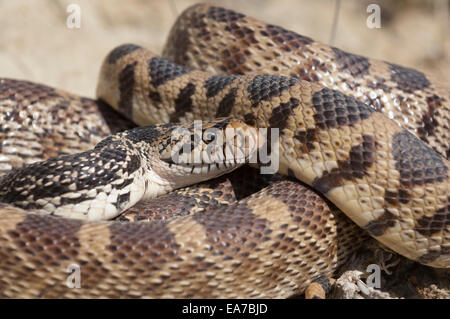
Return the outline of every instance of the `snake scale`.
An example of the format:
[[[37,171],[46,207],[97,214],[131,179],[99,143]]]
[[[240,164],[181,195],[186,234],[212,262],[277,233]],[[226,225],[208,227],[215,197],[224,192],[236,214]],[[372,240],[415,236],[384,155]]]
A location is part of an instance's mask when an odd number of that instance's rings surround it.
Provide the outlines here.
[[[100,72],[96,101],[30,82],[0,78],[1,154],[0,201],[5,203],[0,210],[0,294],[4,297],[286,297],[303,292],[309,283],[323,276],[330,276],[348,257],[365,237],[357,225],[386,246],[406,257],[436,268],[450,268],[449,162],[449,88],[437,80],[416,70],[351,54],[233,11],[200,3],[187,9],[178,19],[171,32],[162,58],[137,45],[126,44],[113,49],[105,59]],[[164,175],[161,162],[147,157],[153,152],[161,159],[167,160],[166,148],[171,148],[169,134],[179,126],[189,128],[196,119],[203,119],[208,127],[239,128],[257,137],[254,128],[279,128],[279,173],[289,176],[238,201],[228,198],[228,203],[198,212],[180,213],[177,218],[158,218],[146,223],[113,221],[90,221],[32,213],[45,211],[52,215],[60,204],[70,214],[86,215],[87,210],[114,217],[133,205],[167,205],[172,194],[138,203],[152,187],[143,174],[149,171],[158,178]],[[65,286],[69,264],[81,265],[81,289],[72,289]],[[111,127],[130,128],[134,125],[108,110],[106,103],[137,125],[177,122],[184,124],[164,124],[128,130],[112,135]],[[159,181],[157,194],[206,179],[202,172],[192,170],[195,180],[176,182],[166,187]],[[238,166],[210,168],[212,178]],[[294,180],[300,180],[322,194],[334,204],[329,203]],[[191,198],[190,189],[183,189],[176,195]],[[225,183],[216,193],[218,199],[227,187]],[[80,210],[80,202],[89,205]]]

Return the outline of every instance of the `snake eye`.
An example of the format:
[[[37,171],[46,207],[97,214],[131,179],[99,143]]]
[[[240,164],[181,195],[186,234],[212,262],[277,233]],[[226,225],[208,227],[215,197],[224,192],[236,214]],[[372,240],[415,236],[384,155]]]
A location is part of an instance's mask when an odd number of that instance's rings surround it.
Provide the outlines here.
[[[205,132],[204,135],[203,141],[207,144],[208,144],[215,140],[216,138],[216,133],[214,132]]]

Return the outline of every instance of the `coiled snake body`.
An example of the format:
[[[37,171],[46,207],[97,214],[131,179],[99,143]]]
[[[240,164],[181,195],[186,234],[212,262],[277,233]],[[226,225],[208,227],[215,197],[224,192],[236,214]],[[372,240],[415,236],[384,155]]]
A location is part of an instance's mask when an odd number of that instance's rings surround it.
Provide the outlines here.
[[[0,162],[3,170],[39,159],[37,146],[52,147],[46,139],[55,138],[62,147],[54,155],[86,151],[108,133],[100,113],[105,102],[139,125],[167,122],[191,123],[195,118],[250,129],[254,127],[279,129],[280,173],[302,181],[323,194],[358,225],[386,246],[407,257],[433,267],[450,268],[450,230],[448,161],[449,137],[449,90],[444,85],[417,71],[343,52],[281,28],[263,23],[232,11],[199,4],[182,13],[170,34],[164,55],[174,61],[213,71],[245,73],[268,67],[271,72],[289,74],[215,75],[179,65],[162,58],[139,46],[130,44],[119,46],[108,55],[103,64],[97,90],[99,102],[75,97],[60,91],[30,83],[5,79],[1,80],[4,116],[15,119],[16,127],[3,128],[4,136],[29,135],[25,141],[36,144],[18,165],[5,156]],[[350,255],[355,238],[362,240],[355,225],[313,193],[292,181],[279,181],[237,203],[179,218],[148,223],[88,222],[38,214],[27,214],[17,207],[5,206],[0,212],[0,285],[3,296],[75,297],[80,296],[177,297],[287,297],[303,291],[312,280],[328,275]],[[86,153],[61,157],[14,170],[0,179],[0,200],[25,209],[53,213],[60,204],[64,211],[80,210],[79,200],[95,211],[119,213],[141,199],[148,188],[143,172],[148,165],[159,177],[164,176],[141,149],[167,133],[171,126],[140,128],[111,136]],[[82,288],[72,290],[65,285],[66,267],[71,264],[81,265]],[[67,117],[59,126],[73,126],[76,122],[87,123],[65,133],[53,127],[57,112]],[[26,114],[49,104],[51,117],[36,119]],[[11,147],[1,153],[17,157],[19,143],[10,138]],[[114,189],[120,185],[112,200],[99,198]],[[222,117],[239,118],[246,124],[235,120],[213,120]],[[113,208],[99,207],[99,202],[112,204]],[[344,93],[334,90],[346,83]],[[172,188],[187,184],[173,182]],[[86,143],[74,145],[74,138]]]

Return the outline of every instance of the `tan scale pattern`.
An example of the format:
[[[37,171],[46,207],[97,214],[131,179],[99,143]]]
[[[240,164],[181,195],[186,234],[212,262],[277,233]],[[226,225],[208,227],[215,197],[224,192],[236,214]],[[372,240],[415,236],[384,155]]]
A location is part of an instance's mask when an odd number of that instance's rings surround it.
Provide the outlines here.
[[[166,222],[152,221],[147,223],[109,222],[83,222],[43,215],[34,215],[16,208],[3,206],[1,211],[0,245],[0,296],[7,297],[75,298],[80,297],[148,297],[193,298],[220,297],[224,298],[255,297],[285,298],[303,291],[311,281],[323,276],[328,276],[352,254],[365,239],[358,228],[332,206],[326,205],[319,196],[293,181],[280,181],[238,203]],[[81,289],[70,289],[65,285],[68,275],[65,271],[70,264],[80,265]]]
[[[218,179],[176,190],[168,194],[162,195],[153,199],[138,202],[137,204],[123,212],[117,219],[121,221],[133,221],[131,222],[142,221],[166,220],[181,216],[189,215],[209,209],[213,209],[219,206],[225,206],[237,202],[235,191],[231,182],[227,177],[219,177]],[[243,174],[250,169],[247,166],[237,170]],[[252,171],[251,174],[258,176],[256,172]],[[244,190],[242,186],[237,189]],[[233,173],[227,175],[234,175]]]
[[[179,216],[190,215],[207,210],[212,210],[217,207],[230,205],[264,188],[277,181],[284,180],[288,178],[280,174],[268,175],[261,175],[259,169],[243,166],[230,173],[218,178],[184,188],[178,189],[168,194],[152,199],[138,202],[137,204],[123,212],[117,219],[121,221],[140,221],[167,220]]]
[[[421,174],[428,175],[433,170],[444,169],[438,179],[417,187],[432,188],[433,197],[425,207],[423,198],[411,196],[406,203],[398,204],[394,208],[384,198],[387,189],[401,189],[400,174],[395,165],[401,158],[393,158],[393,136],[404,131],[397,123],[379,112],[375,112],[366,105],[335,91],[325,89],[317,84],[290,78],[245,75],[237,77],[214,96],[208,97],[206,93],[207,84],[213,75],[199,71],[186,70],[161,59],[158,64],[172,76],[162,85],[153,85],[150,75],[153,71],[149,67],[149,61],[159,58],[148,50],[138,48],[111,63],[106,61],[102,67],[97,95],[119,111],[120,92],[104,90],[118,80],[119,73],[132,59],[135,63],[134,88],[136,93],[130,102],[132,106],[131,116],[136,123],[143,124],[153,120],[164,121],[175,113],[174,99],[190,82],[196,86],[192,98],[192,109],[176,116],[182,121],[194,119],[208,120],[215,117],[222,98],[234,88],[236,97],[227,115],[241,119],[257,127],[270,127],[270,122],[277,118],[277,126],[283,126],[280,135],[280,172],[287,175],[290,171],[300,180],[322,192],[361,227],[373,226],[388,208],[390,224],[380,232],[371,232],[381,242],[402,255],[435,267],[449,267],[448,181],[448,161],[438,155],[417,138],[413,137],[415,145],[422,148],[424,153],[404,154],[416,160],[421,160],[422,156],[437,156],[439,163],[429,162]],[[143,119],[144,114],[158,114],[158,107],[153,104],[141,105],[139,92],[157,91],[163,101],[169,101],[167,108],[169,115],[159,119]],[[437,219],[437,223],[425,225],[432,228],[428,235],[421,234],[419,221],[425,217]],[[315,137],[306,149],[297,136],[304,135],[308,130],[315,130]],[[282,105],[292,105],[285,117],[278,121],[279,114],[274,113],[274,109],[280,109]],[[335,177],[328,186],[314,185],[330,174]],[[324,102],[330,94],[335,96],[331,102]],[[434,251],[432,258],[424,258],[430,251]],[[255,82],[259,83],[254,90],[249,89]],[[165,90],[170,82],[171,90]],[[291,104],[293,99],[299,104]],[[323,107],[332,108],[327,111]]]
[[[420,81],[428,81],[429,85],[420,84],[416,87],[393,81],[394,73],[386,62],[350,54],[287,30],[229,10],[212,6],[208,4],[198,4],[187,9],[179,16],[170,33],[162,56],[179,64],[213,73],[248,74],[266,73],[293,76],[340,91],[372,106],[412,132],[426,142],[442,155],[448,157],[450,150],[450,85],[442,82],[428,74],[422,74]],[[418,79],[413,77],[412,84]],[[337,50],[341,54],[336,54],[333,50]]]
[[[116,129],[121,127],[126,128],[131,126],[114,113],[108,110],[99,103],[91,99],[79,97],[44,85],[30,82],[10,79],[0,78],[0,120],[2,127],[0,134],[0,175],[11,169],[53,157],[81,152],[91,148],[111,133],[108,123],[112,118]]]

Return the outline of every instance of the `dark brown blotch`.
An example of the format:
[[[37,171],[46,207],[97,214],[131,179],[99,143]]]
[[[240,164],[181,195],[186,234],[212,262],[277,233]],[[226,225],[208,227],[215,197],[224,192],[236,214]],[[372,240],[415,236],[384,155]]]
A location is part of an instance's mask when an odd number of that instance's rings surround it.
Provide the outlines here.
[[[128,162],[127,161],[126,172],[130,175],[140,168],[141,163],[141,159],[140,156],[136,155],[130,155],[130,158]]]
[[[349,96],[345,95],[338,91],[327,88],[326,88],[314,93],[312,101],[313,101],[313,106],[316,112],[314,115],[314,119],[317,126],[321,129],[336,128],[340,126],[351,125],[355,124],[371,116],[371,114],[376,111],[367,105]]]
[[[438,95],[433,95],[426,98],[426,101],[428,106],[428,110],[422,117],[422,126],[418,128],[418,132],[419,136],[423,139],[433,134],[435,130],[439,125],[439,124],[436,118],[437,114],[436,113],[436,109],[442,107],[443,101]]]
[[[156,91],[150,90],[149,93],[149,97],[152,101],[156,103],[155,106],[159,106],[158,103],[160,103],[162,100],[160,95],[158,91]]]
[[[171,114],[170,119],[171,122],[178,122],[180,118],[184,116],[187,113],[192,111],[193,105],[192,96],[195,92],[195,84],[191,83],[189,83],[182,89],[181,89],[177,97],[174,102],[175,102],[175,113]]]
[[[400,174],[400,183],[406,187],[411,187],[415,185],[421,185],[445,181],[448,177],[448,168],[445,163],[443,158],[421,140],[406,130],[402,130],[401,132],[395,133],[392,139],[392,152],[395,162],[395,168]]]
[[[400,66],[392,63],[388,63],[391,71],[391,81],[397,84],[397,88],[403,91],[408,93],[412,93],[418,90],[422,90],[430,86],[430,82],[426,77],[424,73],[418,71],[413,69]]]
[[[148,61],[149,74],[151,79],[151,84],[156,88],[161,85],[182,75],[187,74],[190,70],[183,66],[176,64],[172,62],[158,57],[155,57]]]
[[[378,236],[382,236],[386,232],[388,228],[395,226],[395,222],[397,218],[393,214],[386,210],[385,210],[383,214],[378,218],[367,223],[363,228],[367,231],[373,236],[377,237]]]
[[[107,63],[112,64],[122,57],[130,53],[142,48],[142,47],[139,46],[134,44],[124,44],[117,47],[111,51],[107,57]]]
[[[374,137],[369,135],[363,135],[363,142],[356,146],[352,147],[349,153],[349,159],[345,161],[338,161],[338,167],[333,169],[329,172],[324,172],[322,176],[315,179],[311,186],[323,194],[327,194],[331,190],[336,187],[341,186],[344,180],[354,180],[357,178],[361,179],[368,174],[368,169],[373,165],[375,161],[376,143]]]
[[[252,208],[248,207],[245,200],[243,202],[235,203],[228,206],[218,208],[195,214],[192,218],[203,226],[206,232],[208,244],[212,245],[215,252],[219,255],[224,255],[225,260],[236,254],[236,248],[242,251],[247,250],[248,245],[252,242],[259,243],[264,236],[265,231],[269,229],[270,222],[255,215],[254,216]]]
[[[393,205],[397,205],[400,203],[405,204],[409,202],[411,198],[411,196],[408,191],[408,190],[400,188],[398,191],[394,191],[386,190],[385,193],[384,198],[386,202]]]
[[[165,221],[156,221],[148,223],[130,223],[114,222],[109,225],[110,235],[110,243],[106,248],[113,253],[113,263],[129,264],[131,266],[140,264],[148,265],[149,270],[155,270],[162,265],[176,258],[179,246],[176,242],[174,235],[169,229]],[[133,252],[141,252],[141,254],[133,254]]]
[[[247,90],[250,95],[249,97],[253,103],[252,102],[252,107],[256,107],[260,102],[269,100],[275,96],[280,96],[282,92],[288,90],[292,86],[296,84],[300,81],[298,78],[274,75],[265,74],[263,75],[257,75],[248,83]]]
[[[88,99],[83,99],[82,101],[84,106],[91,103],[96,106],[101,115],[105,121],[111,132],[113,134],[129,129],[136,127],[136,125],[132,121],[128,119],[123,115],[115,110],[105,102],[101,100],[96,100],[96,101]]]
[[[223,90],[237,78],[235,75],[214,75],[216,76],[212,76],[206,80],[204,86],[206,89],[206,95],[208,98],[213,97]]]
[[[304,131],[297,131],[293,138],[297,139],[301,144],[301,150],[303,154],[309,153],[309,152],[314,150],[314,142],[318,141],[317,129],[308,129]]]
[[[133,106],[133,98],[135,82],[135,69],[137,62],[132,62],[134,63],[129,64],[120,72],[119,77],[119,88],[120,96],[118,104],[119,112],[128,118],[132,120]]]
[[[361,78],[369,74],[370,63],[368,58],[358,55],[346,52],[332,46],[332,50],[335,56],[335,58],[341,72],[346,72],[350,73],[353,77],[357,78]]]
[[[232,88],[224,97],[220,102],[216,113],[216,117],[224,117],[229,116],[234,105],[237,92],[237,88]]]
[[[32,282],[36,281],[41,279],[38,273],[59,272],[62,277],[66,277],[65,270],[66,272],[67,261],[81,265],[81,261],[78,258],[81,245],[78,237],[78,233],[82,225],[81,220],[69,219],[45,215],[29,214],[24,217],[24,220],[16,225],[15,229],[7,231],[17,253],[27,258],[15,258],[8,247],[0,247],[0,256],[2,256],[2,265],[14,265],[14,269],[19,272],[26,274],[26,280]],[[44,293],[57,291],[63,294],[71,289],[57,281],[50,281],[46,283],[45,289],[40,292]],[[90,286],[87,281],[83,287]]]
[[[279,128],[280,132],[286,127],[288,118],[294,113],[294,109],[300,104],[299,100],[295,98],[290,98],[289,102],[283,103],[282,103],[278,106],[272,109],[272,113],[270,118],[269,119],[269,124],[271,128]]]
[[[247,125],[254,126],[258,123],[257,122],[255,115],[252,113],[248,113],[244,115],[244,121]]]
[[[441,231],[446,229],[449,224],[450,226],[450,204],[447,204],[446,206],[440,209],[436,210],[434,214],[430,217],[425,216],[417,220],[415,230],[416,230],[423,235],[428,237]],[[450,202],[450,196],[447,201]]]

